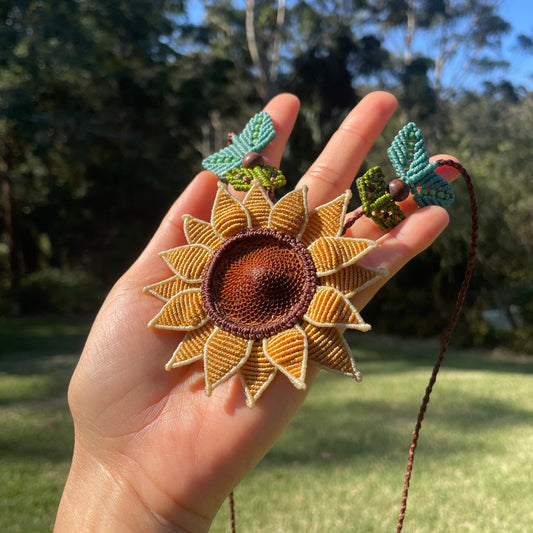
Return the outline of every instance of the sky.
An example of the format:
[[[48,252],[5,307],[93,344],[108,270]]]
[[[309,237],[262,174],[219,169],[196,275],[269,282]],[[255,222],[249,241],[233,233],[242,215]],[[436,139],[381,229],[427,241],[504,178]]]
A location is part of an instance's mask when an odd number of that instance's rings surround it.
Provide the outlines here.
[[[525,52],[517,49],[517,36],[522,33],[533,38],[533,0],[501,0],[501,5],[498,12],[502,18],[510,23],[512,28],[509,34],[502,39],[502,59],[509,61],[510,67],[506,69],[500,69],[493,74],[493,80],[496,84],[499,79],[506,79],[518,86],[523,86],[530,90],[533,86],[533,52]],[[190,2],[190,15],[195,22],[202,19],[203,11],[200,3]],[[465,76],[460,83],[466,86],[476,86],[476,80]],[[447,76],[454,76],[453,70]],[[451,82],[444,77],[444,83]],[[245,0],[239,0],[243,5]]]
[[[506,20],[511,24],[512,28],[511,34],[504,39],[503,47],[503,51],[506,57],[511,63],[511,68],[503,73],[504,77],[510,79],[513,83],[531,88],[533,84],[533,53],[527,53],[521,52],[516,49],[516,36],[521,33],[533,37],[533,2],[530,0],[503,0],[500,10],[500,16]]]

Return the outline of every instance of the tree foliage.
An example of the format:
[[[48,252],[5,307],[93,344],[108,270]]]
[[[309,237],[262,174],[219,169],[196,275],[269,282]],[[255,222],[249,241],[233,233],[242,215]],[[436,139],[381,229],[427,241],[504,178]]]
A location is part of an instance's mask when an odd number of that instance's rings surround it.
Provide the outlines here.
[[[533,236],[532,207],[527,191],[533,101],[530,92],[494,75],[507,63],[498,46],[511,27],[498,13],[498,2],[490,0],[276,0],[221,0],[196,3],[179,0],[76,0],[6,0],[0,7],[0,234],[0,314],[55,310],[85,311],[95,308],[100,296],[140,251],[169,205],[198,170],[201,159],[224,145],[227,131],[237,131],[275,92],[292,91],[300,97],[303,107],[282,166],[292,185],[315,157],[351,107],[371,88],[385,88],[399,96],[401,109],[369,158],[369,164],[386,166],[385,149],[395,133],[406,121],[415,119],[426,135],[430,149],[453,153],[471,170],[479,195],[481,246],[464,338],[486,343],[492,335],[481,318],[482,310],[519,303],[526,321],[533,322],[531,259]],[[468,243],[468,203],[460,192],[450,229],[438,243],[398,277],[374,304],[377,321],[388,310],[383,327],[392,332],[435,334],[453,303],[453,287],[460,275]],[[477,91],[459,89],[465,71],[476,80]],[[523,53],[531,53],[531,37],[521,34],[517,39]],[[414,309],[408,314],[402,307],[407,293]],[[74,291],[76,278],[83,290]]]

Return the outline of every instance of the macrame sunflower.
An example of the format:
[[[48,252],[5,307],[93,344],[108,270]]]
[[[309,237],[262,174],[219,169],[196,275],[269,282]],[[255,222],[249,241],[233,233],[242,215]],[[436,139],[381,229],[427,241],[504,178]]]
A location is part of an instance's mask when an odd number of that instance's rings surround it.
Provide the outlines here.
[[[343,334],[346,328],[365,331],[370,329],[349,299],[382,275],[383,271],[358,265],[357,261],[377,245],[371,240],[341,237],[350,194],[349,190],[331,202],[308,212],[305,187],[291,192],[274,204],[259,181],[255,180],[242,203],[230,194],[224,184],[220,183],[209,223],[185,214],[184,231],[188,244],[160,253],[174,274],[168,279],[145,288],[146,292],[166,302],[149,327],[188,332],[166,365],[168,371],[203,359],[207,396],[218,385],[237,373],[244,388],[248,406],[252,407],[279,370],[299,389],[304,389],[308,361],[328,370],[361,379]]]

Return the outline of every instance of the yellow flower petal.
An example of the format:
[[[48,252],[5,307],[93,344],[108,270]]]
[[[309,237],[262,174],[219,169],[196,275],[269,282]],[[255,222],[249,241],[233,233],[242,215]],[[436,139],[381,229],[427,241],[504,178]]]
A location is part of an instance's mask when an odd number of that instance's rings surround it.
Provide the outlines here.
[[[155,296],[164,301],[167,301],[178,293],[187,289],[199,287],[200,283],[190,283],[183,280],[177,276],[174,276],[168,279],[143,288],[143,292]]]
[[[308,221],[304,232],[300,240],[308,247],[314,241],[321,237],[330,236],[341,237],[344,225],[344,221],[349,201],[351,197],[351,193],[348,189],[345,193],[334,200],[315,209],[310,212]]]
[[[339,289],[348,299],[354,295],[375,282],[380,278],[388,273],[385,270],[366,267],[354,263],[346,267],[341,269],[336,273],[320,277],[320,284],[323,286],[329,286]]]
[[[341,332],[336,328],[320,328],[306,322],[303,328],[308,340],[308,356],[310,361],[327,370],[346,375],[353,376],[357,381],[361,381],[361,375],[356,366],[349,347]]]
[[[213,254],[212,250],[202,244],[195,244],[182,246],[160,253],[160,255],[174,272],[182,279],[189,282],[201,282],[204,269],[211,258]]]
[[[217,235],[209,222],[203,221],[189,215],[183,215],[184,225],[184,233],[188,243],[191,244],[204,244],[212,250],[214,250],[222,244],[223,240]]]
[[[240,369],[238,373],[244,388],[247,400],[246,401],[248,407],[252,408],[257,400],[266,389],[273,379],[277,370],[263,353],[263,346],[261,341],[257,341],[253,343],[250,354],[244,365]]]
[[[334,237],[323,237],[312,243],[308,248],[312,256],[317,272],[317,276],[325,276],[336,272],[342,268],[346,267],[355,262],[365,255],[372,249],[377,247],[377,243],[373,241],[365,239]]]
[[[252,227],[260,227],[264,228],[268,226],[268,221],[273,205],[271,201],[268,197],[263,188],[258,180],[254,180],[254,183],[248,192],[243,202],[250,215],[252,223]]]
[[[270,215],[268,228],[299,238],[305,229],[308,216],[306,195],[307,191],[306,186],[289,193],[279,200],[274,206]]]
[[[243,230],[251,227],[251,219],[245,207],[235,198],[229,193],[224,185],[220,183],[213,207],[211,218],[211,224],[216,233],[223,239],[225,239]]]
[[[202,305],[201,288],[193,288],[181,292],[176,295],[165,304],[157,316],[150,322],[148,326],[163,329],[169,329],[182,331],[186,331],[198,328],[207,322],[208,318]]]
[[[240,338],[233,335],[216,327],[206,343],[204,354],[204,365],[206,381],[206,394],[209,396],[214,388],[237,372],[245,363],[250,354],[252,347],[254,341]]]
[[[296,325],[289,329],[284,331],[269,338],[263,339],[263,348],[266,356],[276,368],[285,374],[297,389],[306,389],[305,379],[307,364],[307,338],[300,326]]]
[[[370,330],[370,325],[365,323],[355,308],[347,298],[339,291],[332,287],[326,287],[318,286],[314,296],[304,317],[305,320],[318,327],[333,327],[337,326],[366,331]]]
[[[171,370],[171,369],[187,365],[202,358],[204,353],[205,344],[212,333],[214,329],[214,325],[209,321],[205,325],[197,329],[187,332],[187,333],[183,341],[179,344],[172,357],[166,365],[166,370]]]

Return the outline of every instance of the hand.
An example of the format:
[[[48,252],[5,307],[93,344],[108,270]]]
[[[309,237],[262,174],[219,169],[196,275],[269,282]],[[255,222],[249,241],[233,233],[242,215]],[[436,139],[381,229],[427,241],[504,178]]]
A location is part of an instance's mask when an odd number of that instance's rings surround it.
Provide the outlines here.
[[[253,409],[247,408],[240,380],[235,376],[218,386],[209,398],[205,396],[203,368],[197,363],[169,372],[164,371],[165,364],[181,339],[177,332],[149,330],[147,324],[161,308],[161,302],[142,294],[142,287],[170,277],[168,267],[158,256],[158,252],[186,244],[181,215],[186,214],[208,221],[219,178],[209,172],[200,172],[174,204],[144,252],[111,290],[96,319],[69,387],[69,402],[75,424],[75,447],[71,469],[57,516],[55,531],[185,531],[196,532],[207,531],[223,500],[272,446],[305,398],[306,392],[295,389],[285,376],[279,373]],[[390,94],[379,92],[368,95],[348,116],[317,160],[299,182],[309,187],[308,204],[310,209],[333,199],[349,187],[364,157],[395,109],[396,101]],[[411,198],[401,204],[408,218],[389,233],[383,233],[367,218],[360,219],[347,231],[347,236],[375,239],[381,245],[362,259],[361,264],[385,269],[391,274],[357,294],[353,301],[360,311],[384,282],[408,261],[431,244],[448,223],[448,214],[437,206],[417,210]],[[296,97],[285,94],[275,98],[264,108],[271,116],[277,132],[275,140],[262,152],[268,165],[279,166],[283,150],[295,121],[299,105]],[[319,370],[310,363],[307,374],[308,389]],[[449,181],[458,173],[449,167],[438,170]]]

